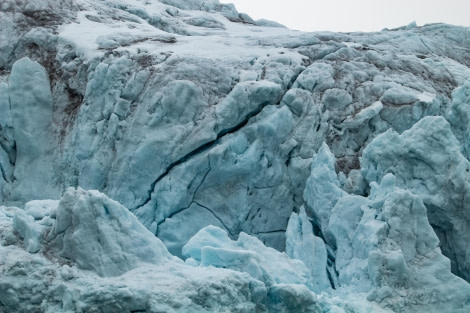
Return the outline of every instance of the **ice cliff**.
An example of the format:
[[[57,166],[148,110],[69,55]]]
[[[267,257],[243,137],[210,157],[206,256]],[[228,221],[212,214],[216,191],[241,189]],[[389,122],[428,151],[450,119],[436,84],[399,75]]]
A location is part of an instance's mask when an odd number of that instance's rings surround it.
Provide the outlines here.
[[[296,32],[269,21],[257,21],[216,0],[101,0],[45,1],[0,0],[0,312],[457,312],[470,312],[470,29],[442,24],[405,27],[373,33]]]

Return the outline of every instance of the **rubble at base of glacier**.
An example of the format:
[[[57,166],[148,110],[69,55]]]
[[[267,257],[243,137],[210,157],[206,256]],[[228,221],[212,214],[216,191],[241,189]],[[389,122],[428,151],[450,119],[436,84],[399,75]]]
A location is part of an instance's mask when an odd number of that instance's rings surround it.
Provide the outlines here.
[[[0,312],[309,312],[313,313],[416,312],[470,312],[470,110],[470,40],[468,28],[439,24],[399,28],[372,33],[297,32],[270,21],[255,21],[228,4],[198,0],[76,0],[0,1]]]

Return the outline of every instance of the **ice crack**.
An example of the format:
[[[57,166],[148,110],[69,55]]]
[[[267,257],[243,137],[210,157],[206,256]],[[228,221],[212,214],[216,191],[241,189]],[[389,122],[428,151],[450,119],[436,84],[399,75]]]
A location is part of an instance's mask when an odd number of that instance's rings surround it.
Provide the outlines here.
[[[257,105],[256,109],[246,114],[244,119],[233,127],[230,127],[220,131],[217,135],[215,139],[204,144],[200,146],[194,150],[188,153],[179,159],[171,163],[163,173],[156,178],[152,183],[148,192],[148,197],[139,205],[132,210],[135,211],[144,206],[148,204],[152,198],[152,194],[154,190],[156,185],[176,167],[181,164],[201,154],[215,146],[226,136],[234,133],[246,126],[250,119],[258,115],[264,108],[268,104],[262,104],[258,106]],[[287,90],[281,95],[280,99],[282,99],[285,94]],[[279,100],[277,104],[278,106],[280,104],[281,100]]]

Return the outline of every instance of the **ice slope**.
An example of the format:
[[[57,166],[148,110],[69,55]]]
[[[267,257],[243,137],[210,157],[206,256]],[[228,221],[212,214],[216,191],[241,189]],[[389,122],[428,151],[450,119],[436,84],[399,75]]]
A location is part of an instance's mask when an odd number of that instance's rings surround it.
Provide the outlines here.
[[[441,24],[402,28],[374,33],[303,33],[280,27],[275,22],[255,21],[228,5],[212,1],[49,0],[37,2],[2,0],[0,6],[0,186],[2,210],[2,269],[0,309],[7,311],[21,303],[21,310],[84,311],[104,304],[99,310],[228,311],[238,300],[241,310],[287,312],[294,296],[304,299],[295,311],[339,311],[352,305],[357,312],[378,311],[376,303],[395,312],[467,311],[470,252],[468,247],[469,207],[468,202],[470,42],[469,29]],[[213,238],[198,248],[212,253],[207,262],[184,253],[183,247],[198,238],[201,230],[217,228],[225,237],[223,244]],[[302,262],[293,272],[306,280],[286,281],[272,271],[271,258],[282,268]],[[203,287],[196,301],[189,286],[174,303],[168,299],[185,279]],[[270,275],[251,277],[236,260],[243,260]],[[64,261],[80,279],[71,281],[58,274]],[[167,303],[168,308],[128,306],[140,302]],[[129,301],[114,301],[124,283]],[[157,267],[154,282],[138,283],[152,271]],[[237,270],[206,271],[206,265],[231,268]],[[240,236],[255,246],[241,249]],[[185,266],[170,254],[181,258],[192,257]],[[47,272],[58,279],[37,278]],[[197,272],[186,267],[199,265]]]
[[[364,299],[344,299],[340,302],[328,296],[317,296],[306,286],[308,271],[302,261],[289,259],[287,255],[266,247],[256,238],[245,234],[240,236],[235,250],[228,250],[232,242],[223,230],[212,226],[204,229],[188,243],[188,254],[198,259],[202,266],[198,268],[195,259],[188,259],[185,264],[182,260],[170,255],[162,242],[139,223],[134,215],[118,203],[98,192],[69,188],[60,201],[45,200],[28,202],[25,209],[0,206],[0,267],[2,271],[0,278],[0,312],[259,312],[344,312],[343,308],[349,308],[349,312],[382,312],[379,306]],[[218,244],[211,241],[218,241],[223,249],[213,248]],[[219,269],[211,265],[225,267]],[[212,245],[212,249],[204,243]]]
[[[214,269],[208,270],[198,270],[184,265],[182,261],[170,255],[161,241],[146,230],[128,210],[99,192],[69,189],[59,203],[51,202],[28,203],[28,208],[41,206],[49,209],[42,215],[35,214],[34,218],[31,210],[24,210],[12,207],[0,207],[0,227],[2,243],[0,247],[0,264],[2,271],[0,279],[0,312],[229,312],[266,311],[266,289],[263,284],[241,273]],[[37,251],[23,251],[21,241],[27,244],[34,241]],[[40,230],[33,234],[30,229]],[[18,223],[19,218],[24,222]]]

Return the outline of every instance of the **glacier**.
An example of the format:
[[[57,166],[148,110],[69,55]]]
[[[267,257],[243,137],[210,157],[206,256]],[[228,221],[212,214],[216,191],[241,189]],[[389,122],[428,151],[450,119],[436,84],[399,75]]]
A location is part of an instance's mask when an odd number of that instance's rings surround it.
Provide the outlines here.
[[[298,32],[266,19],[257,21],[230,5],[213,0],[71,0],[0,0],[0,312],[442,312],[470,312],[470,299],[470,73],[470,29],[446,24],[411,25],[372,33]]]

